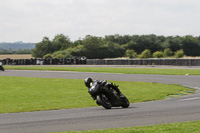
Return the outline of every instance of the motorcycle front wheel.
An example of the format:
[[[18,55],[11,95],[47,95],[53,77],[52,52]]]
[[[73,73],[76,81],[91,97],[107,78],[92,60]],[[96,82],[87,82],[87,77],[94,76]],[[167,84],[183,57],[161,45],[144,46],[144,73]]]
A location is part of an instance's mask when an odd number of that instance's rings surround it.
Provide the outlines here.
[[[4,71],[4,69],[1,65],[0,68],[0,70]]]
[[[125,97],[122,101],[122,103],[121,107],[126,108],[128,108],[130,104],[128,99],[126,98]]]
[[[98,94],[97,99],[98,103],[104,107],[106,109],[111,109],[112,106],[107,96],[103,94],[99,95]]]

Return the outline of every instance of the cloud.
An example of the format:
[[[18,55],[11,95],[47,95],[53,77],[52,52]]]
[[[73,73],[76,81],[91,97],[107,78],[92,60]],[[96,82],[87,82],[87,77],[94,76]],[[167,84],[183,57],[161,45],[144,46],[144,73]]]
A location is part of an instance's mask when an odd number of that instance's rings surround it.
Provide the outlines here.
[[[57,34],[62,33],[69,36],[72,40],[76,40],[80,37],[83,37],[88,34],[93,35],[101,36],[118,33],[119,34],[147,34],[170,35],[185,35],[189,34],[194,35],[200,35],[198,30],[200,21],[199,11],[200,1],[194,0],[170,0],[166,1],[154,0],[92,0],[22,0],[7,0],[5,1],[1,1],[0,10],[0,31],[1,41],[19,41],[19,40],[31,42],[36,42],[41,41],[44,36],[52,38]]]

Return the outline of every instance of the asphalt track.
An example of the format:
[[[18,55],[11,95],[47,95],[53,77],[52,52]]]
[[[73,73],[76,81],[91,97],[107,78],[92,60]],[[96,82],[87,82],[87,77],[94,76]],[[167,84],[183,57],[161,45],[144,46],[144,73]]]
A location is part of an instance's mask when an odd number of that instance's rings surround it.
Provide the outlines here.
[[[135,126],[152,125],[156,124],[178,122],[200,120],[200,93],[195,94],[171,99],[148,102],[131,104],[129,108],[125,109],[119,108],[114,108],[110,110],[106,110],[101,107],[83,108],[73,109],[69,109],[46,111],[29,112],[21,113],[16,113],[0,114],[0,133],[40,133],[60,131],[82,130],[99,129],[125,127]],[[0,73],[0,76],[11,76],[34,77],[55,78],[78,79],[83,79],[86,77],[91,77],[95,79],[103,79],[121,81],[136,81],[153,82],[171,84],[179,84],[190,87],[200,90],[200,76],[196,76],[158,75],[146,75],[120,74],[98,73],[67,72],[43,71],[28,71],[9,70]]]

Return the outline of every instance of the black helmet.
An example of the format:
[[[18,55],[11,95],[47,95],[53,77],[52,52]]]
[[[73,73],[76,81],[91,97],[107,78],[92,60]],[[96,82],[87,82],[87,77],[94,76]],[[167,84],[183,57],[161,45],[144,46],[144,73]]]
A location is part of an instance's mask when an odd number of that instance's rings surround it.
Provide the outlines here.
[[[84,79],[86,80],[83,82],[85,82],[85,86],[89,88],[90,87],[90,83],[93,81],[92,78],[89,77]]]

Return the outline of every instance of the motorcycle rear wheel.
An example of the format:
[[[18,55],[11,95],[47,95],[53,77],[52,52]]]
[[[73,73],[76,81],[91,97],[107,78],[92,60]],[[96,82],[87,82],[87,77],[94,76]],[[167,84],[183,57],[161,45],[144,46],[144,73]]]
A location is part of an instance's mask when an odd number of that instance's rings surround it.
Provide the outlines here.
[[[98,95],[97,98],[98,103],[102,105],[105,109],[111,109],[112,106],[107,96],[103,94],[102,95]]]

